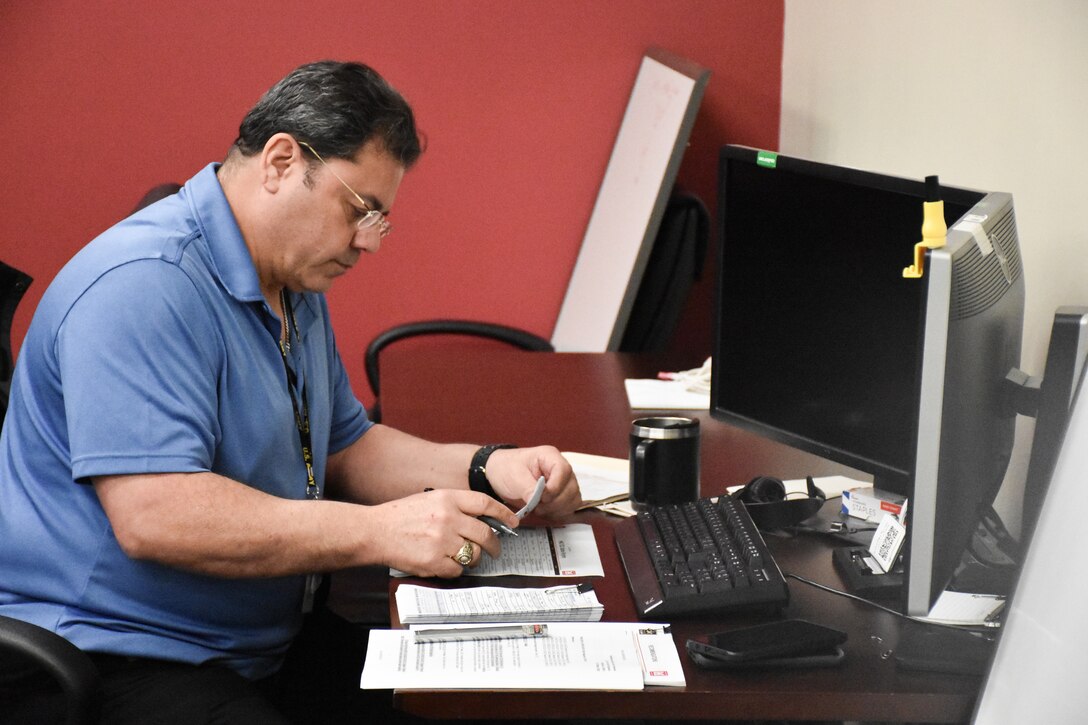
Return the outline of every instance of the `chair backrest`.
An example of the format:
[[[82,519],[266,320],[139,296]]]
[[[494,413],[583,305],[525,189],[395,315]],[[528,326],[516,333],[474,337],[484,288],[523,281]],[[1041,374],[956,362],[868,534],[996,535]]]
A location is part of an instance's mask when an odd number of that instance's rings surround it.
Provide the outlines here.
[[[693,282],[700,277],[708,246],[710,220],[708,211],[700,198],[688,193],[677,191],[671,197],[667,206],[618,349],[624,352],[658,352],[666,349],[675,331]]]
[[[6,413],[13,370],[13,356],[11,346],[11,331],[14,314],[18,305],[32,281],[30,276],[0,261],[0,427]]]
[[[554,347],[548,340],[523,330],[503,325],[466,320],[442,319],[401,324],[388,329],[376,336],[367,347],[365,354],[365,364],[368,381],[376,400],[370,411],[370,419],[376,422],[380,421],[380,376],[379,363],[380,353],[389,345],[403,339],[428,335],[460,335],[486,338],[502,342],[524,350],[554,352]]]
[[[133,210],[134,213],[160,200],[178,192],[181,188],[181,185],[175,182],[164,182],[149,189],[141,199],[137,203]]]

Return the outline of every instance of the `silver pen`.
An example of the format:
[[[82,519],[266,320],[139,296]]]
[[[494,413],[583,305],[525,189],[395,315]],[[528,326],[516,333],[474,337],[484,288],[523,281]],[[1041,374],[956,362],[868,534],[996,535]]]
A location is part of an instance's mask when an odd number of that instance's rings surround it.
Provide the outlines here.
[[[514,536],[518,536],[517,532],[513,529],[495,518],[487,515],[480,515],[477,518],[485,523],[492,528],[493,531]]]
[[[416,643],[449,642],[541,637],[547,635],[547,624],[525,624],[523,625],[498,625],[475,627],[461,627],[418,629],[413,630]]]

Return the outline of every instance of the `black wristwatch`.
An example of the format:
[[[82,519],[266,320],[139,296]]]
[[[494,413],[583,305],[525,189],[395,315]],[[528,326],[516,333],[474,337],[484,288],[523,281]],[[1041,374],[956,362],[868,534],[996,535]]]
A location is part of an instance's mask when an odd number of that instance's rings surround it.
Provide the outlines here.
[[[471,490],[486,494],[497,500],[501,500],[492,487],[486,475],[486,464],[492,453],[497,450],[517,448],[512,444],[490,444],[482,447],[474,454],[468,472],[468,479]]]

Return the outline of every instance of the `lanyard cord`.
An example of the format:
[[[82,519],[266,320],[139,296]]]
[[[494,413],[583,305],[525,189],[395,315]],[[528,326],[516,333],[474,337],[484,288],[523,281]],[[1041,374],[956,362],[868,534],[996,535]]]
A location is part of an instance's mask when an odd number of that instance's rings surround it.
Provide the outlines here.
[[[290,337],[293,328],[296,340],[301,344],[299,333],[292,305],[285,289],[281,289],[280,298],[283,317],[283,334],[279,343],[279,347],[284,366],[290,396],[307,476],[306,489],[306,497],[315,500],[320,498],[320,491],[316,483],[313,470],[313,460],[307,399],[305,386],[299,391],[301,396],[301,407],[295,393],[299,379],[288,361],[288,352],[290,348]]]

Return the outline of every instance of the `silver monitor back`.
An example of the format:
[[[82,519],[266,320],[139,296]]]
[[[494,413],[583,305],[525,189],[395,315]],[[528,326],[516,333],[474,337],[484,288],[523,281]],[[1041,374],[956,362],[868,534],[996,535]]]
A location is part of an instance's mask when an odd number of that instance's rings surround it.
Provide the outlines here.
[[[925,615],[950,580],[982,514],[993,502],[1003,480],[1011,454],[1015,430],[1015,411],[1009,402],[1005,376],[1020,363],[1024,302],[1024,284],[1012,198],[1008,193],[996,192],[987,194],[948,230],[947,246],[928,252],[925,269],[926,289],[921,364],[917,442],[913,484],[910,498],[904,599],[907,614]]]

